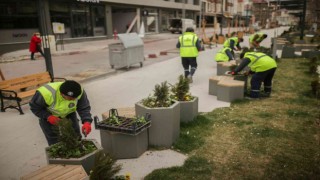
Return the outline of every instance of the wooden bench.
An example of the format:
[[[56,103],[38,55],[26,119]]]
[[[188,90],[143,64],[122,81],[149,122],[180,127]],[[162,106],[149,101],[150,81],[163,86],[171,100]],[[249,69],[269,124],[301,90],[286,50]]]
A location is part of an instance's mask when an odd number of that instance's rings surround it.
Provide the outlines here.
[[[88,177],[85,171],[81,165],[48,165],[31,173],[21,177],[21,180],[41,180],[45,179],[46,180],[54,180],[58,179],[63,180],[68,180],[72,179],[77,180],[83,180],[87,178]]]
[[[49,72],[41,72],[43,73],[34,74],[12,79],[3,81],[0,81],[0,90],[1,108],[1,112],[5,112],[6,108],[17,109],[20,113],[21,115],[24,114],[21,107],[21,103],[22,99],[33,96],[38,88],[43,85],[47,83],[55,81],[51,78]],[[4,100],[12,101],[10,100],[12,100],[17,102],[17,106],[11,105],[5,106],[4,104]],[[57,79],[61,79],[66,80],[63,78],[54,78]]]

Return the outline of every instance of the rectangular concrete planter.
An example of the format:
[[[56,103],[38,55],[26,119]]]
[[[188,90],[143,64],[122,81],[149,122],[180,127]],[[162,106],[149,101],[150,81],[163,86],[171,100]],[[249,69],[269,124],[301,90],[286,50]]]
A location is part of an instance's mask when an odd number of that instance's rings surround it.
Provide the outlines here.
[[[174,142],[178,139],[180,132],[180,103],[175,101],[174,104],[169,107],[149,108],[144,106],[141,101],[135,104],[136,115],[139,116],[143,115],[147,113],[151,114],[151,126],[149,129],[149,145],[158,146],[163,147],[170,148]]]
[[[295,47],[289,46],[284,46],[282,50],[282,53],[281,58],[294,58],[296,57],[295,52]]]
[[[96,115],[94,119],[95,128],[100,130],[101,144],[103,148],[105,153],[111,154],[114,158],[119,159],[137,158],[148,149],[148,136],[147,129],[151,126],[150,115],[148,114],[143,115],[145,119],[145,123],[137,123],[134,118],[129,118],[122,116],[118,116],[118,112],[117,109],[109,109],[109,116],[102,121],[98,122],[98,118]],[[111,116],[117,116],[119,123],[115,123],[108,118]]]
[[[186,123],[194,120],[194,119],[198,114],[198,97],[193,97],[195,98],[191,101],[179,101],[180,105],[180,121]]]
[[[147,129],[145,129],[138,134],[136,135],[132,135],[115,132],[113,132],[105,130],[100,130],[101,144],[105,153],[107,153],[111,154],[114,158],[119,159],[137,158],[142,154],[148,149],[148,136]]]
[[[96,150],[91,153],[84,156],[80,158],[71,158],[67,159],[59,158],[52,158],[48,156],[47,150],[49,147],[46,148],[46,153],[47,163],[50,164],[56,164],[75,165],[82,165],[87,174],[89,175],[94,165],[95,159],[96,156],[98,152],[102,150],[102,148],[98,142],[96,140],[92,139],[87,139],[87,141],[92,141],[95,145],[97,148],[97,150]]]

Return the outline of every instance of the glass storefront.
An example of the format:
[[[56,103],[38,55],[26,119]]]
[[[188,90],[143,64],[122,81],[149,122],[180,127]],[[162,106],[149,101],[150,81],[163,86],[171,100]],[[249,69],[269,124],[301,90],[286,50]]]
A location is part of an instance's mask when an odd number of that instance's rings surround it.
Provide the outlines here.
[[[50,9],[51,21],[54,22],[64,23],[66,33],[66,37],[84,37],[104,35],[106,34],[105,27],[106,27],[105,22],[106,24],[105,17],[105,10],[104,5],[100,5],[85,3],[71,3],[65,2],[50,1],[50,6],[49,4]]]
[[[35,1],[27,0],[21,1],[23,0],[12,0],[9,2],[0,2],[0,29],[19,29],[36,28],[38,27],[37,6],[36,2]]]

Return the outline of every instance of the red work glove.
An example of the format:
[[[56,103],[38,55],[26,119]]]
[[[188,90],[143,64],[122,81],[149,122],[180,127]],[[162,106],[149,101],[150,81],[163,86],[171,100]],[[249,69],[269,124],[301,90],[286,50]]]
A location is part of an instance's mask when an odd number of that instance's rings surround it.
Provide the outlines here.
[[[237,73],[233,71],[232,70],[231,75],[236,75]]]
[[[82,132],[85,136],[89,134],[91,131],[91,123],[89,122],[85,122],[82,126]]]
[[[47,119],[47,120],[50,124],[55,125],[61,120],[60,118],[53,115],[50,115]]]

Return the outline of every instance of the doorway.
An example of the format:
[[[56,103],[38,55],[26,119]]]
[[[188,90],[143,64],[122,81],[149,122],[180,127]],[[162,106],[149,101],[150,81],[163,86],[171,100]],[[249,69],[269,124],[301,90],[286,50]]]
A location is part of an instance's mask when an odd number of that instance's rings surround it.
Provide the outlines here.
[[[77,5],[73,5],[71,8],[72,22],[71,20],[72,26],[72,33],[73,37],[84,37],[91,36],[93,35],[92,30],[92,24],[90,18],[90,14],[89,7],[84,5],[78,4]]]

